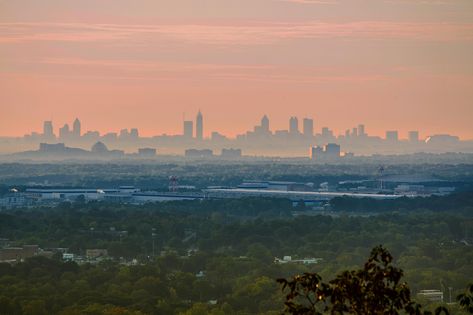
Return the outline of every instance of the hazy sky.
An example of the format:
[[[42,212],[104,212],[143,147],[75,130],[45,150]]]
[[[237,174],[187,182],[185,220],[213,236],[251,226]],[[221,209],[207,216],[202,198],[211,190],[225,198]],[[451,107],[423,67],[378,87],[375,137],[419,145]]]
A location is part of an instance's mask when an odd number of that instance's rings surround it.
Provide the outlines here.
[[[79,116],[86,130],[117,131],[122,128],[138,127],[143,135],[181,133],[182,117],[193,118],[199,108],[204,114],[206,134],[216,130],[229,135],[241,133],[258,123],[263,114],[269,114],[272,129],[287,129],[289,116],[313,117],[318,131],[323,126],[329,126],[338,133],[363,122],[368,133],[382,135],[386,129],[399,129],[403,138],[408,130],[421,130],[421,136],[436,133],[452,133],[468,139],[473,139],[473,0],[145,0],[13,0],[0,0],[0,135],[22,135],[33,130],[40,131],[44,120],[54,120],[55,129]]]

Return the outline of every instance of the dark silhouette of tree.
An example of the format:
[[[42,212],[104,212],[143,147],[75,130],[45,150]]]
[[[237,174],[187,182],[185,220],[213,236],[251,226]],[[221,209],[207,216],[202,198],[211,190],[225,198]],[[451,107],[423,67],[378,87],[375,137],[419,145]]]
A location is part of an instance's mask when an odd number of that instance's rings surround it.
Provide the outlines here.
[[[276,280],[282,285],[282,290],[290,289],[286,296],[285,313],[300,315],[343,314],[374,315],[384,314],[389,315],[400,314],[425,315],[433,313],[427,311],[423,311],[421,306],[411,300],[410,290],[407,284],[401,281],[403,274],[402,270],[392,265],[393,258],[389,252],[381,246],[377,246],[372,251],[370,256],[363,269],[344,272],[325,284],[317,273],[306,273],[298,275],[289,280],[281,279]],[[435,310],[435,314],[449,314],[447,308],[440,307]]]
[[[461,307],[466,311],[473,314],[473,284],[470,284],[467,288],[466,292],[462,294],[460,294],[457,298]]]

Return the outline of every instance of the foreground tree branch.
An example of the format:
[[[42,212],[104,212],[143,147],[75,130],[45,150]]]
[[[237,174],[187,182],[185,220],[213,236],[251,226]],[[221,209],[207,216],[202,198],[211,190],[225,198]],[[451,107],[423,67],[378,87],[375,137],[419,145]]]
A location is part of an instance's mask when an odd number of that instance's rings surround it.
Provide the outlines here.
[[[372,250],[368,260],[360,270],[345,271],[327,283],[322,282],[321,277],[315,273],[307,273],[295,276],[291,279],[280,279],[276,280],[282,285],[282,290],[287,292],[285,304],[285,313],[297,315],[342,314],[373,315],[385,314],[390,315],[400,314],[423,315],[433,314],[431,312],[422,310],[422,306],[412,301],[410,290],[407,284],[401,281],[403,276],[403,270],[392,266],[393,258],[389,252],[382,246],[377,246]],[[436,315],[449,314],[448,309],[439,306],[435,311]],[[461,301],[466,305],[473,300],[466,294]]]

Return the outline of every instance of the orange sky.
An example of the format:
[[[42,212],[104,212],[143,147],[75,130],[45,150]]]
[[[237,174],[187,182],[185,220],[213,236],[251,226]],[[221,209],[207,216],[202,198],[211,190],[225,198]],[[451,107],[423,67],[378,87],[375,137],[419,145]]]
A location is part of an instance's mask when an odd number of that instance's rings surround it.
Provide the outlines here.
[[[313,117],[318,131],[323,126],[329,126],[338,133],[363,122],[368,133],[382,135],[385,130],[398,129],[403,138],[408,130],[421,130],[421,136],[437,133],[451,133],[467,139],[473,138],[473,1],[469,0],[143,0],[89,0],[73,1],[51,0],[0,1],[0,136],[15,136],[41,130],[42,120],[53,120],[57,128],[79,116],[85,130],[116,131],[137,126],[143,135],[180,133],[182,117],[193,118],[199,108],[204,114],[206,134],[216,131],[233,136],[253,127],[265,113],[271,118],[271,129],[287,129],[289,116]]]

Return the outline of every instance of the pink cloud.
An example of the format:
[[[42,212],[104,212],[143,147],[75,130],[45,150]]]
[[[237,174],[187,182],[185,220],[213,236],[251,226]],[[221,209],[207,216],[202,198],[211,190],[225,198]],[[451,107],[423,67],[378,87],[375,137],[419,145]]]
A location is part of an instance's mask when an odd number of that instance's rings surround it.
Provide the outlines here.
[[[211,71],[215,70],[219,71],[226,70],[263,70],[272,69],[273,65],[251,65],[229,64],[210,64],[166,62],[162,62],[150,61],[150,62],[135,60],[121,60],[99,59],[67,58],[48,58],[39,61],[39,63],[54,65],[90,66],[107,67],[118,67],[124,69],[150,71],[155,70],[178,71],[196,71],[200,70],[205,71]]]
[[[132,60],[117,60],[70,58],[48,58],[34,62],[38,64],[44,64],[49,66],[48,71],[42,74],[48,76],[53,75],[66,76],[69,72],[75,77],[112,78],[140,80],[171,81],[231,80],[267,82],[286,82],[308,84],[327,82],[361,82],[387,80],[397,72],[390,69],[377,69],[376,71],[365,69],[361,71],[357,68],[327,66],[323,67],[291,66],[279,66],[267,64],[218,64],[196,63],[163,62]]]
[[[335,0],[276,0],[276,1],[293,3],[300,4],[315,4],[330,5],[339,4],[339,1]]]
[[[308,22],[253,22],[241,21],[236,23],[168,24],[142,25],[114,24],[53,23],[0,23],[0,43],[10,43],[30,41],[74,41],[81,42],[133,40],[135,41],[162,40],[180,41],[213,45],[257,45],[274,43],[279,41],[297,39],[318,39],[322,38],[339,39],[400,39],[430,41],[473,41],[473,23],[418,23],[375,21],[363,21],[346,23]]]

